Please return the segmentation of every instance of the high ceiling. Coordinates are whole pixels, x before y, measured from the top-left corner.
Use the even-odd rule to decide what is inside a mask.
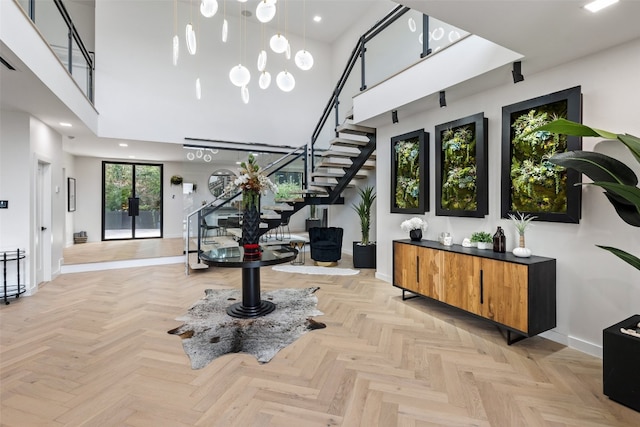
[[[520,53],[524,55],[523,74],[532,73],[639,38],[640,30],[637,19],[640,15],[640,1],[625,0],[597,14],[592,14],[581,8],[587,1],[577,0],[552,1],[542,0],[400,0],[406,5]],[[391,1],[382,0],[279,0],[278,5],[287,9],[287,29],[293,33],[301,33],[305,28],[307,37],[329,43],[334,41],[349,28],[355,18],[371,13],[373,9],[381,11],[375,16],[381,16],[395,5]],[[66,136],[71,135],[68,129],[58,127],[58,122],[73,114],[0,42],[0,54],[15,65],[21,72],[10,72],[0,65],[0,86],[2,93],[0,104],[1,108],[28,111]],[[75,154],[110,158],[115,156],[119,141],[102,139],[95,144],[75,147],[72,139],[65,138],[66,149]],[[174,156],[177,149],[169,144],[158,144],[150,151],[147,143],[129,141],[133,156],[137,151],[148,160],[168,160]],[[468,94],[492,85],[491,79],[488,75],[484,80],[461,85]],[[308,17],[318,14],[324,18],[318,26],[300,19],[303,6]],[[227,0],[227,13],[240,13],[240,7],[236,1]],[[90,130],[73,128],[72,134],[89,135]],[[183,6],[190,0],[179,0]],[[198,7],[199,1],[193,0],[194,7]],[[247,5],[249,12],[256,7]],[[224,2],[219,0],[221,11]],[[74,0],[83,2],[92,0]],[[462,97],[466,93],[457,93]]]

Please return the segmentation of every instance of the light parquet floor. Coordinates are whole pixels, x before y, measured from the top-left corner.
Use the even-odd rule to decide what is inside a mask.
[[[387,426],[410,427],[443,426],[640,426],[640,414],[609,400],[602,392],[602,361],[536,336],[508,347],[495,327],[425,299],[401,300],[401,291],[373,277],[373,271],[363,269],[358,276],[313,276],[276,272],[267,267],[262,269],[262,289],[318,286],[319,309],[326,314],[316,319],[327,324],[326,329],[312,331],[276,355],[271,362],[261,365],[251,355],[239,354],[223,356],[201,370],[193,371],[177,337],[166,332],[180,324],[176,319],[209,288],[241,287],[240,269],[212,269],[185,276],[182,264],[61,275],[41,288],[35,296],[22,298],[0,308],[0,425],[8,427],[43,426],[240,426],[244,427]],[[351,259],[345,255],[341,266],[350,267]]]
[[[161,239],[116,240],[76,244],[63,249],[64,265],[118,261],[135,259],[156,258],[178,256],[183,255],[185,247],[184,239],[180,238],[165,238]]]

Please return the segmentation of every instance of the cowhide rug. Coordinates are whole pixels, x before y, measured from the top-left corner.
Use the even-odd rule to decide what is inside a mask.
[[[269,362],[279,350],[286,347],[309,330],[324,328],[324,324],[315,321],[310,317],[324,314],[316,308],[318,300],[314,293],[320,288],[315,287],[304,289],[281,289],[262,293],[262,299],[274,302],[277,310],[262,317],[250,319],[240,319],[229,316],[225,311],[228,306],[241,300],[241,290],[237,289],[214,290],[210,289],[205,290],[205,297],[194,304],[185,315],[176,319],[185,323],[167,333],[181,336],[184,350],[191,360],[192,369],[201,369],[216,358],[225,354],[242,352],[252,354],[262,363]]]

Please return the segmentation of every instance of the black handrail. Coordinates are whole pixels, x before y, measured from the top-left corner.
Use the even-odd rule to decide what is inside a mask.
[[[330,112],[333,108],[348,79],[352,70],[360,56],[361,52],[364,48],[366,42],[393,23],[399,18],[411,9],[400,5],[395,8],[363,34],[359,39],[353,50],[330,98],[312,134],[311,142],[314,144],[318,137],[320,132],[327,120]]]
[[[314,146],[333,109],[336,108],[336,121],[335,125],[337,128],[339,118],[337,112],[337,107],[339,103],[339,97],[358,59],[363,57],[365,50],[366,42],[372,39],[406,13],[411,9],[405,6],[398,5],[385,16],[375,24],[360,37],[348,60],[344,70],[339,79],[335,87],[311,136],[310,148],[311,170],[314,170]],[[361,90],[366,89],[364,71],[364,64],[363,67]]]

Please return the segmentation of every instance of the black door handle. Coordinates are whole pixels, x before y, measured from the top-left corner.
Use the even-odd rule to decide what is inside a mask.
[[[139,198],[138,198],[133,197],[128,199],[128,215],[130,216],[137,217],[139,214]]]
[[[41,231],[44,231],[48,229],[45,227],[41,227]]]

